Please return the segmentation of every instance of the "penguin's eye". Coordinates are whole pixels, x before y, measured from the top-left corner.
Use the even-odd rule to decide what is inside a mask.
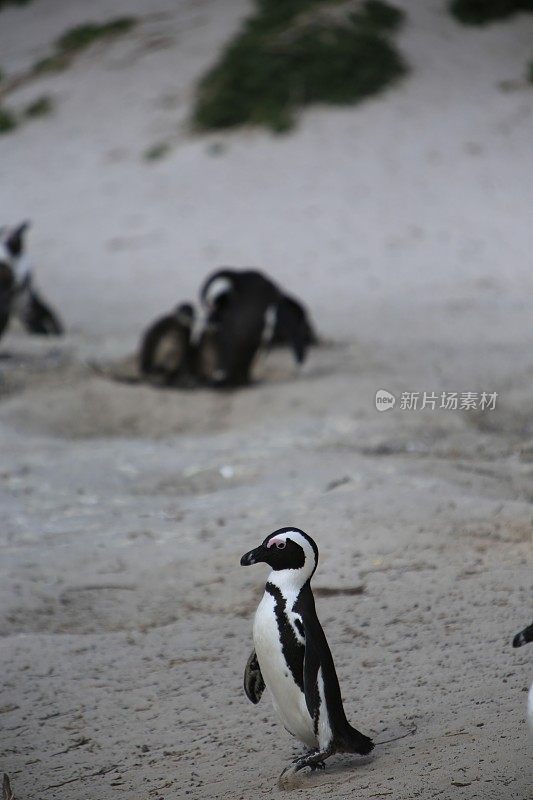
[[[276,548],[280,550],[281,550],[285,549],[286,545],[286,543],[285,541],[281,541],[276,543]]]

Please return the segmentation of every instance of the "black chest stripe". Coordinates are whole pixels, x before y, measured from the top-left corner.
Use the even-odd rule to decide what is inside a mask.
[[[298,641],[295,634],[286,612],[286,600],[279,588],[270,583],[266,583],[266,589],[271,595],[275,601],[274,611],[278,627],[283,656],[290,670],[294,680],[302,692],[304,691],[303,666],[305,649],[303,644]],[[296,624],[300,633],[304,635],[304,627],[298,619]]]

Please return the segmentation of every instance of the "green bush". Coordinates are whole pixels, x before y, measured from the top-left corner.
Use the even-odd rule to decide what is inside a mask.
[[[27,5],[33,0],[0,0],[0,10],[5,7],[9,5],[16,5],[20,6]]]
[[[24,110],[24,116],[31,118],[45,116],[53,112],[53,102],[50,96],[46,95],[42,95],[27,106]]]
[[[12,112],[0,106],[0,135],[2,135],[12,131],[17,127],[17,121],[15,117]]]
[[[136,20],[131,17],[115,18],[109,22],[101,24],[93,23],[87,23],[72,28],[66,31],[56,42],[56,50],[63,53],[70,52],[77,52],[88,47],[96,41],[100,39],[113,37],[127,32],[135,26]]]
[[[63,70],[69,65],[76,54],[85,49],[98,40],[112,38],[125,33],[132,29],[138,23],[134,17],[121,17],[102,24],[92,23],[86,23],[72,28],[66,31],[56,40],[54,53],[36,62],[32,69],[35,74],[46,72]]]
[[[228,128],[247,123],[265,125],[276,131],[286,130],[293,125],[295,112],[299,107],[318,102],[337,104],[355,103],[379,91],[406,72],[405,63],[385,34],[397,28],[403,16],[401,11],[378,0],[368,0],[359,12],[353,12],[343,20],[316,12],[326,10],[329,3],[306,0],[257,0],[257,14],[245,22],[242,31],[228,45],[219,63],[212,68],[200,82],[192,119],[196,127],[203,130]]]
[[[170,145],[164,142],[160,142],[153,145],[144,151],[143,156],[145,160],[150,161],[155,161],[163,158],[169,153],[170,149]]]
[[[481,25],[498,19],[502,19],[520,11],[526,11],[533,12],[533,0],[453,0],[450,4],[450,12],[461,22],[465,24],[476,25]]]

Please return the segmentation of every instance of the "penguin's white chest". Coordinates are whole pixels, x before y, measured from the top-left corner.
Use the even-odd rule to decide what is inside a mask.
[[[283,654],[278,624],[275,611],[275,600],[269,592],[265,592],[256,612],[253,630],[254,645],[264,681],[272,696],[274,707],[284,726],[290,733],[310,747],[317,747],[317,739],[314,732],[314,726],[306,705],[305,696],[295,681]]]

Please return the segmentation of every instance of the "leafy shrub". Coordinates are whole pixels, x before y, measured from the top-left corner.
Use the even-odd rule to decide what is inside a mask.
[[[278,132],[292,127],[297,107],[319,102],[338,104],[354,103],[379,91],[406,72],[406,65],[386,34],[398,27],[403,15],[401,11],[380,0],[368,0],[359,11],[350,13],[344,20],[326,12],[330,3],[313,0],[257,0],[257,14],[245,22],[243,28],[225,49],[219,62],[205,76],[200,83],[192,119],[197,128],[206,130],[228,128],[247,123],[265,125]]]
[[[138,23],[134,17],[121,17],[102,24],[92,23],[86,23],[67,30],[56,40],[54,53],[36,62],[33,67],[33,72],[37,74],[45,72],[64,70],[69,65],[76,54],[85,49],[98,40],[112,38],[128,32]]]
[[[46,95],[42,95],[26,107],[24,111],[24,116],[32,118],[45,116],[53,112],[53,102],[50,96]]]
[[[533,0],[453,0],[450,4],[450,12],[461,22],[465,24],[476,25],[481,25],[498,19],[502,19],[520,11],[526,11],[533,12]]]
[[[0,106],[0,135],[2,135],[12,131],[17,127],[17,121],[15,117],[12,112]]]

